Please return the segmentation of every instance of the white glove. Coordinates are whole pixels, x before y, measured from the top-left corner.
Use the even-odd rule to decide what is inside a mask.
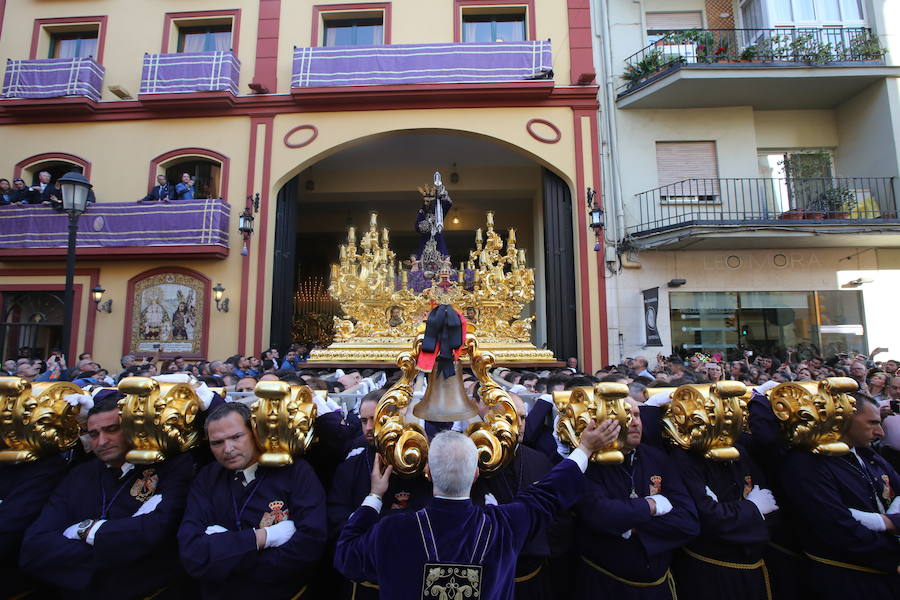
[[[667,515],[673,508],[671,502],[664,496],[660,494],[655,494],[647,497],[654,500],[656,507],[655,517]]]
[[[227,529],[219,525],[211,525],[206,528],[205,533],[207,535],[211,535],[219,533],[227,532]]]
[[[209,388],[205,382],[201,382],[195,379],[192,383],[201,403],[201,410],[207,411],[214,397],[214,392]]]
[[[317,417],[320,417],[326,414],[333,412],[333,409],[329,406],[328,399],[326,394],[319,394],[318,391],[314,391],[312,398],[315,405],[317,409]]]
[[[78,527],[80,523],[76,523],[66,528],[63,532],[63,536],[68,539],[75,540],[79,539],[77,532]]]
[[[765,395],[767,391],[779,385],[779,382],[774,380],[770,380],[753,388],[753,392],[754,391],[760,394]]]
[[[264,528],[266,532],[266,539],[264,548],[278,547],[289,541],[296,531],[295,525],[292,520],[286,520],[279,523]]]
[[[94,403],[93,397],[89,394],[72,394],[64,396],[64,399],[68,404],[74,407],[80,406],[80,417],[86,419],[88,411],[93,407]]]
[[[201,410],[206,411],[209,407],[212,401],[214,394],[205,383],[201,382],[188,373],[173,373],[169,374],[157,375],[152,378],[159,382],[176,383],[190,383],[199,397],[201,404]]]
[[[498,503],[495,497],[492,493],[487,493],[484,497],[484,504],[487,505],[498,505]]]
[[[634,529],[630,529],[621,534],[622,539],[628,539],[632,536],[633,530]]]
[[[849,507],[849,512],[853,518],[866,528],[872,531],[878,532],[882,532],[886,530],[886,525],[882,516],[880,513],[860,511]]]
[[[653,406],[660,407],[670,403],[671,399],[671,392],[664,392],[662,393],[658,393],[653,395],[648,399],[644,403],[645,406]]]
[[[757,485],[755,485],[745,499],[755,504],[760,513],[763,517],[779,508],[771,491],[767,489],[762,489]]]
[[[132,516],[133,517],[137,517],[143,515],[149,514],[155,510],[162,500],[162,494],[155,494],[142,504]]]
[[[708,487],[710,486],[706,486],[705,488],[705,492],[707,496],[711,498],[714,502],[718,502],[718,498],[716,494]]]
[[[900,496],[896,496],[888,508],[885,514],[891,515],[900,513]]]

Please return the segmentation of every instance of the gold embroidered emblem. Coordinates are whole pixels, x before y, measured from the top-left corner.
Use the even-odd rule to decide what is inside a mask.
[[[658,475],[654,475],[650,477],[649,495],[653,495],[660,494],[662,489],[662,477]]]
[[[754,486],[752,476],[747,475],[743,478],[745,483],[743,490],[743,498],[746,498],[752,490]]]
[[[882,474],[881,478],[884,484],[882,492],[882,497],[889,503],[893,501],[896,495],[892,488],[889,476],[886,474]]]
[[[477,565],[440,564],[427,563],[424,566],[423,579],[422,598],[437,598],[441,600],[476,600],[481,598],[482,580],[482,567]]]
[[[284,507],[284,501],[277,500],[269,503],[270,512],[264,513],[259,525],[260,529],[289,519],[289,510]]]
[[[150,497],[154,495],[158,485],[158,476],[154,469],[145,469],[142,473],[141,477],[135,481],[130,490],[130,495],[141,502],[146,502]]]

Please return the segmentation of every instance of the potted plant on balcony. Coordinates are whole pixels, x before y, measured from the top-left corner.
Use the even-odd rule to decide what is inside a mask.
[[[880,42],[878,36],[870,31],[866,31],[850,39],[850,60],[882,60],[887,50]]]
[[[822,192],[816,202],[817,208],[823,212],[826,218],[835,219],[848,219],[851,208],[856,204],[856,197],[853,191],[844,187],[832,187]]]
[[[683,62],[684,58],[679,56],[675,58],[668,57],[664,57],[660,50],[654,49],[646,54],[643,58],[636,63],[627,66],[621,78],[628,83],[627,87],[633,87],[645,79],[669,66]]]

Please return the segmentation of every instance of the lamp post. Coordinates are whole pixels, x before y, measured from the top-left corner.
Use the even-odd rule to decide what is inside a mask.
[[[90,192],[92,186],[85,176],[75,170],[66,174],[58,180],[62,198],[62,208],[68,215],[68,243],[64,305],[64,319],[62,348],[64,353],[69,354],[70,350],[72,322],[74,273],[76,258],[76,243],[79,217],[86,209]]]

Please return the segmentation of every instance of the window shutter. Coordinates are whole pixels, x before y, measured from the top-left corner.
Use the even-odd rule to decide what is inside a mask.
[[[716,145],[715,141],[702,141],[698,142],[656,142],[656,152],[659,187],[668,187],[661,196],[675,196],[718,195],[719,191]]]
[[[702,12],[656,12],[645,14],[647,31],[662,30],[671,30],[696,29],[702,27]]]

